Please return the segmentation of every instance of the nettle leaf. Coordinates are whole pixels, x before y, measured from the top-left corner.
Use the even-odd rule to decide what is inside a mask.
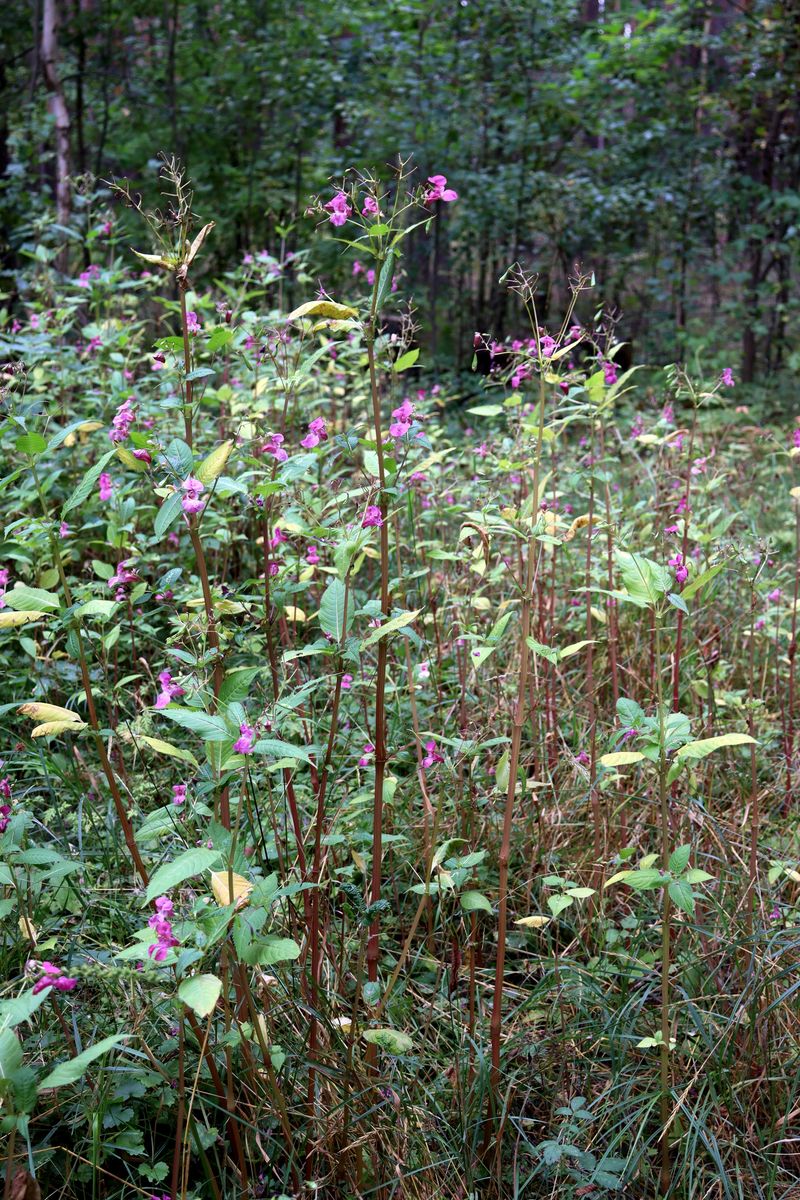
[[[81,1078],[90,1064],[130,1035],[121,1033],[106,1037],[88,1049],[67,1062],[60,1064],[39,1082],[40,1090],[54,1089],[74,1082]]]
[[[220,851],[203,847],[198,847],[187,850],[172,861],[163,865],[151,876],[146,893],[146,903],[150,902],[160,895],[165,894],[188,879],[204,872],[217,865],[220,858]]]
[[[218,977],[212,974],[203,974],[188,978],[181,983],[178,990],[178,996],[182,1003],[191,1008],[200,1019],[209,1016],[214,1009],[221,993],[222,983]]]
[[[404,1032],[388,1028],[377,1028],[365,1031],[362,1035],[365,1041],[377,1045],[386,1052],[396,1056],[400,1056],[409,1053],[413,1047],[413,1042],[410,1036]]]
[[[669,883],[667,890],[670,897],[677,908],[693,915],[695,910],[695,899],[691,886],[684,880],[674,880]]]
[[[669,870],[674,874],[678,875],[682,874],[688,865],[691,852],[691,845],[684,845],[677,848],[671,855],[669,859]]]
[[[749,735],[740,733],[731,733],[706,739],[699,740],[687,743],[677,750],[676,757],[680,759],[701,760],[718,749],[729,747],[745,745],[758,745],[756,739]]]
[[[320,601],[319,616],[320,627],[324,633],[330,635],[336,642],[340,642],[345,631],[351,627],[354,613],[354,605],[347,602],[347,590],[344,583],[339,579],[333,577],[328,584]]]
[[[626,598],[641,607],[653,606],[670,588],[672,580],[669,570],[652,560],[640,555],[615,549],[615,558],[627,594]]]

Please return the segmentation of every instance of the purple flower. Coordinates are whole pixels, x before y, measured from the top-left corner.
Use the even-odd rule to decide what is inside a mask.
[[[205,486],[199,479],[189,476],[181,485],[183,492],[185,493],[181,503],[183,510],[186,514],[195,514],[201,512],[205,506],[205,500],[201,499],[201,495],[205,490]]]
[[[443,175],[438,174],[428,177],[427,181],[431,186],[429,190],[425,193],[423,199],[425,204],[430,204],[436,201],[452,202],[458,199],[458,193],[454,190],[447,187],[447,178]]]
[[[375,748],[372,743],[367,743],[363,748],[362,755],[359,760],[358,766],[365,767],[370,765]]]
[[[721,385],[727,387],[731,387],[735,386],[735,381],[732,369],[728,367],[722,370],[720,377]]]
[[[189,334],[194,335],[201,332],[201,327],[196,312],[192,311],[188,311],[186,317],[186,327]]]
[[[175,936],[169,919],[174,907],[170,899],[166,896],[161,896],[155,900],[156,913],[149,919],[148,924],[156,933],[157,941],[148,947],[148,954],[157,962],[163,962],[170,949],[178,945],[178,940]]]
[[[422,766],[426,769],[437,763],[444,762],[443,756],[437,752],[435,741],[430,740],[425,743],[426,753],[422,761]]]
[[[178,685],[173,683],[171,673],[166,670],[159,673],[158,679],[161,689],[158,694],[155,703],[155,708],[160,709],[166,708],[172,700],[185,694],[185,690]]]
[[[316,418],[309,423],[306,437],[302,439],[301,445],[308,449],[314,448],[328,437],[325,418]]]
[[[367,216],[380,216],[380,211],[379,206],[375,198],[371,196],[366,196],[362,209],[362,215]]]
[[[179,806],[185,803],[188,784],[184,783],[181,784],[177,784],[172,786],[173,797],[172,801],[173,805]]]
[[[33,986],[33,994],[37,994],[46,988],[51,986],[60,991],[65,992],[72,991],[77,985],[77,979],[68,977],[60,967],[48,961],[44,961],[40,964],[34,964],[35,968],[41,972],[41,976]]]
[[[353,682],[353,675],[349,673],[344,673],[341,678],[341,690],[347,691],[351,689]]]
[[[348,202],[347,196],[343,191],[339,191],[332,199],[323,206],[331,213],[329,219],[331,224],[337,227],[343,226],[351,214],[352,209]]]
[[[306,560],[310,565],[315,566],[320,562],[318,551],[316,546],[313,545],[309,547],[306,556]]]
[[[285,462],[288,458],[288,454],[282,447],[284,440],[284,435],[277,433],[270,433],[266,435],[266,440],[261,446],[259,451],[263,454],[267,454],[272,456],[279,462]]]
[[[108,434],[111,441],[116,443],[124,441],[128,436],[130,427],[134,420],[134,413],[130,405],[135,397],[129,396],[117,409],[114,417],[112,421],[112,427]]]
[[[776,588],[767,594],[767,600],[774,603],[778,603],[781,598],[782,592],[780,588]]]
[[[604,381],[607,386],[613,386],[618,380],[618,376],[616,364],[610,360],[604,362],[602,365],[604,376]]]
[[[99,477],[99,497],[102,502],[108,501],[112,498],[114,485],[111,476],[106,472],[102,472]]]
[[[233,751],[239,754],[246,755],[251,753],[256,737],[256,732],[254,728],[243,722],[239,728],[240,736],[234,744]]]
[[[369,505],[366,509],[362,522],[362,527],[381,527],[384,523],[380,507],[376,505]]]
[[[668,565],[674,568],[676,584],[680,585],[684,583],[688,577],[688,570],[685,565],[682,553],[677,552],[672,558],[668,560]]]

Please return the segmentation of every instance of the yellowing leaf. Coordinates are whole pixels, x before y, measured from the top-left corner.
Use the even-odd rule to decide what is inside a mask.
[[[125,447],[118,444],[115,447],[116,455],[125,466],[134,471],[141,473],[147,472],[148,463],[135,457],[133,453]]]
[[[42,721],[75,723],[82,726],[84,723],[78,714],[72,710],[46,703],[30,702],[21,706],[17,711],[21,714],[27,716],[34,720]]]
[[[65,721],[56,720],[46,722],[37,726],[32,730],[31,735],[34,738],[59,734],[65,732],[76,732],[86,727],[86,723],[82,721]]]
[[[800,487],[793,487],[790,491],[790,495],[794,498],[800,499]]]
[[[541,929],[551,921],[551,917],[536,914],[515,920],[513,924],[526,928]]]
[[[158,753],[164,754],[198,767],[197,760],[191,752],[158,738],[142,735],[131,735],[126,729],[122,736],[127,740],[143,744]]]
[[[357,316],[357,310],[348,306],[331,301],[321,299],[308,302],[299,306],[288,315],[287,320],[292,321],[301,319],[305,317],[317,317],[336,320],[344,320]]]
[[[224,469],[233,447],[233,442],[229,440],[223,443],[212,451],[195,470],[196,477],[203,483],[207,485],[217,479]]]
[[[644,754],[637,752],[627,752],[621,751],[602,755],[599,760],[604,767],[612,767],[629,765],[644,759]]]
[[[11,628],[19,626],[38,620],[50,615],[44,612],[34,610],[30,611],[18,611],[8,610],[0,612],[0,629]]]
[[[230,875],[228,871],[211,872],[211,886],[215,898],[221,907],[234,903],[238,909],[246,905],[249,895],[253,888],[253,883],[244,877],[234,872]],[[231,880],[233,885],[231,892]]]
[[[284,611],[287,619],[296,622],[305,622],[307,619],[306,613],[298,607],[291,605],[286,605]]]
[[[38,935],[36,930],[29,918],[25,914],[18,919],[18,925],[21,935],[25,937],[35,946],[38,941]]]

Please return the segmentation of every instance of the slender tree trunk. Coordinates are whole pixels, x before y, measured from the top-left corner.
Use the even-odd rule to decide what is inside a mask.
[[[70,115],[63,86],[59,72],[58,53],[59,0],[42,0],[41,64],[48,93],[47,107],[55,122],[56,168],[55,193],[58,223],[62,225],[68,224],[71,213],[71,192]]]

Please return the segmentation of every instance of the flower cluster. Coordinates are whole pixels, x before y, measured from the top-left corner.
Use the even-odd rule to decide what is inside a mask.
[[[284,440],[284,435],[277,433],[268,433],[266,440],[260,447],[260,453],[273,456],[279,462],[285,462],[288,458],[287,452],[282,448]]]
[[[158,678],[160,689],[155,701],[155,708],[160,709],[164,709],[176,698],[185,694],[185,690],[178,685],[172,682],[172,675],[167,669],[159,673]]]
[[[234,744],[233,749],[234,753],[245,755],[252,753],[257,734],[255,728],[243,722],[239,727],[240,736]]]
[[[720,383],[726,387],[731,387],[735,386],[735,381],[732,369],[728,367],[723,369],[720,376]]]
[[[351,214],[352,209],[348,201],[347,195],[343,191],[339,191],[330,201],[325,204],[325,209],[329,211],[330,215],[329,219],[331,224],[338,228],[344,225]]]
[[[57,991],[64,992],[72,991],[77,985],[77,979],[69,976],[58,966],[48,961],[40,963],[29,964],[32,968],[41,972],[40,977],[34,985],[32,994],[37,994],[49,987],[54,987]]]
[[[368,505],[362,520],[362,527],[366,528],[371,527],[381,527],[383,524],[383,519],[380,507],[377,505]]]
[[[361,767],[365,767],[370,766],[375,749],[374,745],[371,743],[367,743],[363,748],[361,757],[359,759],[358,765]]]
[[[443,175],[438,174],[428,177],[427,182],[431,185],[424,195],[424,203],[430,204],[436,201],[451,202],[458,199],[458,193],[451,188],[447,188],[447,178]]]
[[[306,436],[302,439],[301,444],[304,448],[309,449],[316,447],[323,441],[327,440],[328,436],[326,422],[324,418],[315,418],[309,424]]]
[[[140,577],[136,571],[130,567],[131,560],[127,560],[122,560],[118,565],[115,573],[109,578],[107,586],[115,590],[115,600],[119,601],[125,599],[126,593],[125,589],[130,585],[139,581]]]
[[[129,434],[130,427],[134,420],[134,413],[131,405],[135,397],[129,396],[117,409],[114,417],[112,421],[112,427],[109,432],[109,437],[111,441],[117,443],[126,440]]]
[[[155,900],[156,913],[150,917],[148,924],[156,933],[157,941],[148,947],[148,954],[157,962],[163,962],[170,949],[178,945],[178,940],[174,935],[171,923],[169,918],[173,912],[173,904],[167,896],[161,896]]]
[[[415,405],[406,397],[400,406],[392,411],[393,422],[389,428],[389,432],[392,437],[399,438],[406,436],[410,429],[412,421],[415,415]]]
[[[183,481],[181,487],[184,493],[181,503],[183,511],[188,515],[196,514],[202,512],[207,502],[201,498],[206,486],[197,478],[190,476]]]
[[[607,386],[612,386],[617,383],[618,377],[617,366],[613,361],[608,360],[602,363],[602,367],[604,376],[604,381]]]

